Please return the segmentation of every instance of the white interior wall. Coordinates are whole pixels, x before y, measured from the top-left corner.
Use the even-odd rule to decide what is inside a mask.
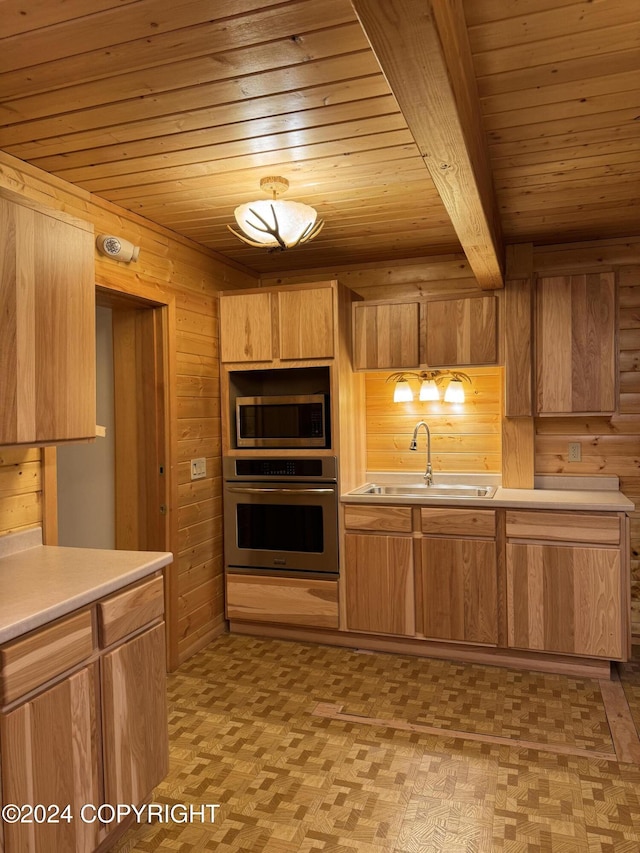
[[[96,307],[96,359],[97,423],[106,427],[106,438],[96,438],[95,442],[64,445],[59,446],[57,454],[59,545],[113,549],[115,544],[114,391],[112,331],[112,312],[110,308]]]

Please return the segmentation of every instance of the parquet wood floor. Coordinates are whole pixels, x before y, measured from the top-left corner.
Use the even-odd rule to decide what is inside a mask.
[[[155,850],[272,853],[630,853],[640,853],[640,766],[617,758],[598,681],[390,655],[225,634],[169,677],[171,763],[169,777],[154,792],[158,803],[221,803],[214,823],[156,824],[136,826],[113,848],[120,853],[148,853]],[[621,681],[636,726],[640,721],[640,662],[622,667]],[[518,741],[539,744],[540,748],[520,746]],[[481,738],[469,741],[465,732]]]

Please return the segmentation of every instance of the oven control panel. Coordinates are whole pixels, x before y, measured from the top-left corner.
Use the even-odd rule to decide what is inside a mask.
[[[270,458],[252,458],[224,457],[223,462],[223,472],[225,479],[230,480],[248,479],[281,480],[293,479],[307,481],[335,481],[337,477],[337,461],[335,457],[295,458],[290,457]]]

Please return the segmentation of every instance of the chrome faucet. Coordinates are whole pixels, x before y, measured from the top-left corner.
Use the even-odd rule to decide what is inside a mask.
[[[410,451],[417,451],[417,435],[420,427],[424,427],[427,435],[427,453],[426,470],[424,476],[425,484],[430,487],[433,483],[433,479],[431,457],[431,440],[430,429],[425,421],[419,421],[415,427],[410,445]]]

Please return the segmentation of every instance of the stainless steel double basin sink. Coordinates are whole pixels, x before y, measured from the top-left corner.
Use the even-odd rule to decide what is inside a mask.
[[[455,484],[427,485],[422,483],[414,484],[393,485],[375,484],[369,483],[352,491],[351,495],[363,495],[393,497],[413,497],[422,499],[455,498],[490,499],[495,495],[496,487],[470,484]]]

